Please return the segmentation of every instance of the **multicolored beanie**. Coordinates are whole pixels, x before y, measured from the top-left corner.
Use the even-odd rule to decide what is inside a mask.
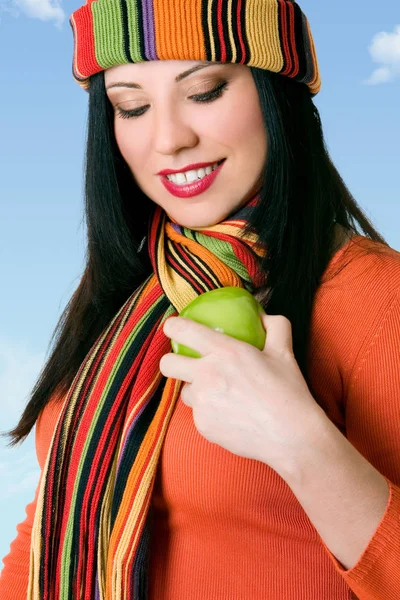
[[[85,5],[73,12],[70,21],[74,36],[73,77],[84,89],[89,90],[91,76],[112,66],[154,60],[191,60],[238,63],[256,67],[287,76],[307,85],[314,97],[322,87],[314,43],[308,20],[297,3],[291,0],[87,0]]]

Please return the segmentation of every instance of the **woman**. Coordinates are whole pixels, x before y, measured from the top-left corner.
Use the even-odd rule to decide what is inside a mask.
[[[36,422],[37,455],[43,472],[37,493],[7,557],[0,583],[0,598],[203,599],[394,599],[400,596],[400,453],[399,428],[400,257],[375,230],[344,185],[326,150],[319,115],[311,99],[321,89],[318,65],[308,21],[297,4],[284,0],[122,3],[100,0],[76,10],[71,19],[75,40],[74,77],[89,93],[89,121],[86,162],[87,265],[81,281],[57,327],[54,348],[17,427],[10,433],[13,444],[24,439]],[[263,351],[187,319],[173,319],[189,301],[209,290],[227,286],[245,287],[259,299],[268,314],[262,317],[267,336]],[[184,357],[171,353],[171,338],[200,351],[201,359]]]

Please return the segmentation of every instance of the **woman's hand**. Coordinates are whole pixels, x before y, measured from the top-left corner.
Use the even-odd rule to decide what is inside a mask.
[[[260,315],[267,333],[265,347],[261,351],[250,345],[191,320],[180,317],[171,317],[164,323],[164,331],[167,336],[199,352],[202,358],[193,358],[171,353],[165,354],[159,362],[162,375],[187,382],[182,389],[181,400],[193,410],[194,423],[199,433],[208,440],[241,457],[259,460],[269,465],[284,478],[296,468],[296,461],[303,450],[307,450],[323,434],[328,418],[312,396],[293,353],[291,323],[285,316]]]

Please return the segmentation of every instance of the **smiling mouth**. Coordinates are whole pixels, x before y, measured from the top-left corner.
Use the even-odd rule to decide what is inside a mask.
[[[212,166],[212,170],[211,172],[215,171],[223,162],[225,162],[226,158],[224,158],[219,161],[217,161],[213,163],[209,163],[209,164],[202,167],[198,167],[195,169],[189,169],[168,174],[169,175],[163,175],[163,177],[168,179],[168,180],[172,182],[171,176],[176,176],[181,175],[187,173],[191,171],[196,171],[208,169]],[[193,182],[189,182],[186,184],[195,183]]]
[[[222,164],[226,159],[226,158],[221,159],[221,160],[208,163],[197,163],[203,166],[201,166],[196,167],[192,168],[181,169],[183,170],[168,173],[168,177],[170,175],[177,175],[189,172],[189,171],[194,170],[205,169],[211,166],[215,165],[215,169],[216,168]],[[160,176],[166,177],[167,175],[163,173],[159,173]]]
[[[209,172],[204,174],[202,177],[190,182],[186,181],[179,183],[171,180],[166,176],[162,176],[162,182],[168,191],[175,196],[183,198],[189,198],[200,195],[208,189],[214,182],[218,176],[226,159],[223,159],[217,163],[215,163],[217,166]]]

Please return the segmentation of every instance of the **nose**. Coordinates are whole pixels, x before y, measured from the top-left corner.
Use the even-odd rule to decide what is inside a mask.
[[[180,149],[192,147],[198,144],[199,139],[195,125],[188,115],[184,115],[181,107],[174,106],[171,104],[164,103],[164,105],[156,108],[154,112],[153,146],[156,152],[165,155],[172,155],[177,153]]]

